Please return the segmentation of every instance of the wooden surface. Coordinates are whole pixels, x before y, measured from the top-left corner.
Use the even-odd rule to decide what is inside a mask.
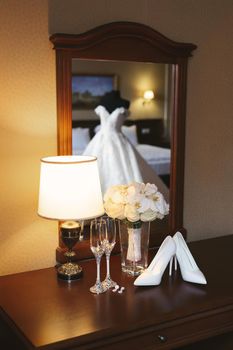
[[[204,273],[208,282],[207,286],[196,285],[182,281],[179,271],[169,279],[167,270],[159,287],[133,287],[133,278],[121,272],[119,256],[113,256],[111,266],[112,276],[121,286],[125,286],[126,290],[122,295],[108,291],[101,295],[94,295],[89,292],[90,286],[95,282],[96,268],[94,261],[83,262],[84,276],[82,280],[69,284],[56,279],[56,270],[52,268],[0,277],[0,294],[1,316],[11,329],[24,343],[23,349],[39,348],[48,349],[143,349],[170,349],[228,332],[233,331],[233,271],[232,256],[233,236],[219,238],[191,243],[190,248],[198,264]],[[4,350],[8,349],[5,345]]]

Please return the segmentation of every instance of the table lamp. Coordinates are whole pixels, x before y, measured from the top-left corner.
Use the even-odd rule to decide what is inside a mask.
[[[90,156],[55,156],[51,157],[46,157],[41,159],[38,213],[42,217],[61,221],[60,232],[62,240],[68,250],[65,254],[68,260],[65,264],[61,265],[57,270],[58,278],[68,281],[79,279],[83,273],[82,269],[78,264],[71,261],[71,259],[75,254],[72,250],[73,246],[78,242],[80,235],[81,225],[78,220],[85,220],[94,218],[104,214],[103,203],[97,163],[97,158]]]

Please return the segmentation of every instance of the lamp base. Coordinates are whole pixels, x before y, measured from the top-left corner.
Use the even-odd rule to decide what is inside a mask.
[[[82,267],[81,267],[77,264],[70,262],[69,262],[60,266],[57,270],[57,277],[62,280],[68,281],[69,282],[80,279],[82,277],[83,273]]]

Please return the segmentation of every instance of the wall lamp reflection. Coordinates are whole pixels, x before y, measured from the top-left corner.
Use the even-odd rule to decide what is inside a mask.
[[[154,94],[153,90],[146,90],[143,95],[143,105],[144,105],[151,102],[154,98]]]

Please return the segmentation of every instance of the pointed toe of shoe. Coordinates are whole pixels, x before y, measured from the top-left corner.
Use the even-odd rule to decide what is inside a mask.
[[[207,281],[203,273],[199,270],[194,270],[196,271],[190,271],[183,276],[182,277],[185,281],[193,283],[202,284],[207,284]]]
[[[145,270],[142,274],[138,276],[134,282],[134,285],[137,286],[152,286],[159,285],[161,280],[158,279],[158,276],[155,275],[149,271]]]
[[[203,284],[207,284],[207,281],[203,273],[199,270],[198,273],[199,271],[197,281],[196,283]]]

